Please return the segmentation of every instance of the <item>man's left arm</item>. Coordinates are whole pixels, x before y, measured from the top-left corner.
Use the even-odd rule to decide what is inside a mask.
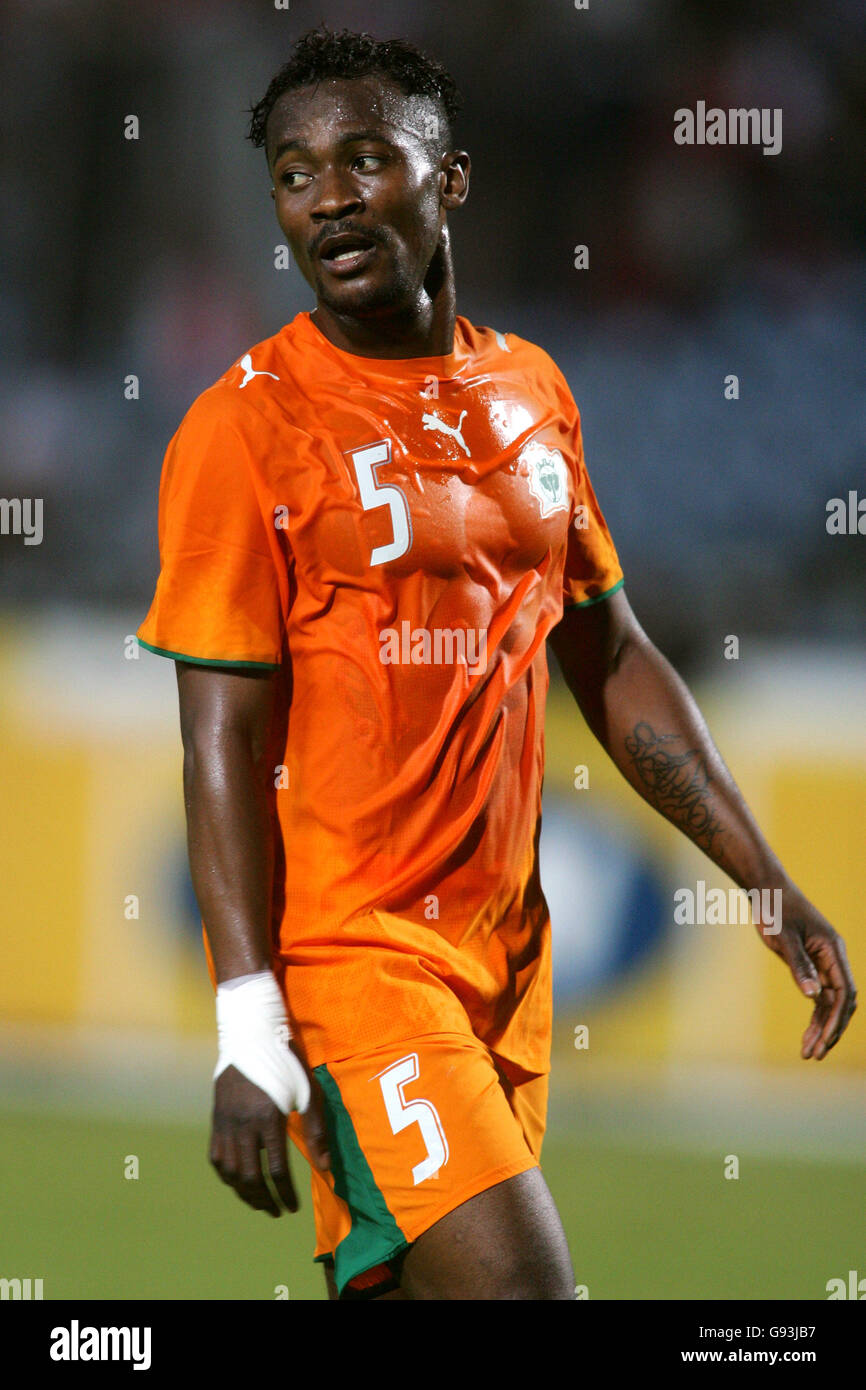
[[[592,605],[570,605],[549,639],[566,681],[593,733],[628,781],[645,800],[682,831],[743,889],[781,890],[782,924],[755,922],[765,944],[787,962],[799,990],[815,1000],[815,1010],[803,1038],[801,1057],[821,1060],[840,1038],[856,1007],[856,993],[842,938],[793,883],[763,836],[713,742],[695,702],[685,684],[641,629],[622,590]]]

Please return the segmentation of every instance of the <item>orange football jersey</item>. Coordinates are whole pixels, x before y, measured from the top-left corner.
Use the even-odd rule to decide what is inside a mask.
[[[274,961],[286,993],[290,1018],[313,1066],[403,1038],[471,1029],[491,1050],[533,1073],[548,1070],[551,1015],[549,919],[538,873],[545,698],[548,684],[545,641],[567,602],[590,604],[621,587],[622,571],[584,465],[579,413],[560,370],[537,345],[457,319],[451,354],[398,360],[369,359],[334,347],[306,312],[249,352],[193,404],[168,448],[159,495],[160,572],[154,601],[138,635],[145,647],[184,661],[275,669],[279,692],[271,742],[273,826],[277,845],[273,913]]]

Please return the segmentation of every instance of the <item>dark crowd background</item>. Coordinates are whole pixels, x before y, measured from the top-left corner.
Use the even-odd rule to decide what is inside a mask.
[[[44,498],[44,543],[0,542],[0,583],[5,604],[108,606],[144,615],[157,576],[156,503],[164,447],[191,401],[247,349],[314,303],[298,272],[273,268],[279,241],[263,154],[246,141],[247,113],[298,36],[320,22],[413,41],[451,69],[465,98],[455,142],[474,159],[469,201],[452,219],[460,314],[540,343],[560,364],[582,410],[588,466],[621,555],[632,604],[660,646],[688,667],[730,632],[847,644],[862,639],[866,538],[827,535],[827,501],[866,488],[864,188],[866,184],[866,5],[857,0],[686,3],[682,0],[593,0],[581,11],[568,0],[401,0],[373,4],[293,0],[287,10],[261,0],[7,2],[0,12],[2,146],[0,496]],[[683,147],[674,143],[674,112],[702,100],[709,106],[783,109],[783,148],[775,157],[756,147]],[[724,378],[738,375],[740,400],[725,400]],[[124,378],[140,379],[140,400],[124,399]],[[589,246],[589,270],[572,265],[577,244]],[[139,117],[140,139],[123,138],[128,114]]]

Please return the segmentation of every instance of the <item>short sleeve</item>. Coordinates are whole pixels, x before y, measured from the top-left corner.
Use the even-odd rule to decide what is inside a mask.
[[[562,377],[572,417],[571,430],[570,466],[572,471],[573,495],[563,579],[563,604],[589,605],[610,596],[623,586],[623,574],[612,538],[599,505],[586,468],[579,411]]]
[[[160,571],[153,603],[137,635],[142,646],[168,657],[203,664],[278,667],[283,642],[278,566],[280,554],[271,537],[255,481],[250,440],[239,423],[221,407],[222,396],[214,388],[194,403],[168,447],[160,484],[158,520]]]

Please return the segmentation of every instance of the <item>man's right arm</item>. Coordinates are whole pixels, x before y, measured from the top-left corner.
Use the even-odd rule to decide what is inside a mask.
[[[267,769],[264,764],[274,700],[274,676],[271,672],[201,666],[176,662],[184,759],[184,793],[191,874],[214,963],[218,987],[247,976],[261,976],[273,968],[270,927],[273,843],[266,791]],[[289,1170],[286,1143],[286,1116],[272,1098],[232,1064],[216,1078],[210,1157],[219,1174],[251,1207],[281,1214],[263,1175],[260,1150],[267,1151],[267,1167],[278,1195],[290,1211],[298,1206]],[[306,1140],[318,1168],[328,1168],[327,1144],[317,1085],[300,1057],[311,1084],[311,1103],[303,1118]]]
[[[190,869],[198,902],[206,927],[218,983],[272,968],[269,918],[273,861],[263,762],[273,706],[274,680],[273,672],[218,668],[176,662],[184,758],[183,773]]]

